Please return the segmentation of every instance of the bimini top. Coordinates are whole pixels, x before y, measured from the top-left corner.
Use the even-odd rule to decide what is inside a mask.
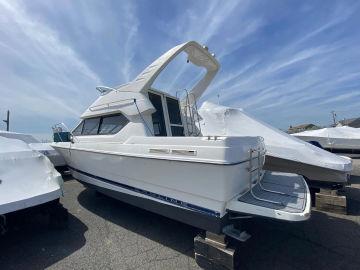
[[[352,167],[351,159],[335,155],[292,136],[259,120],[239,109],[222,106],[207,102],[204,102],[199,111],[202,121],[201,128],[203,135],[208,136],[263,136],[267,152],[267,155],[298,162],[335,170],[347,171],[351,171]]]
[[[115,89],[100,87],[99,91],[103,94],[82,114],[81,118],[86,118],[98,115],[120,112],[128,116],[136,115],[140,112],[143,113],[156,111],[145,93],[148,90],[164,68],[178,55],[182,52],[188,53],[187,54],[189,62],[190,62],[197,66],[204,67],[207,71],[203,78],[191,89],[192,96],[196,99],[200,97],[215,76],[220,66],[218,62],[213,55],[208,52],[207,48],[202,46],[193,40],[176,46],[165,53],[147,67],[132,81]]]
[[[354,128],[346,126],[342,126],[340,127],[326,128],[315,130],[308,131],[304,131],[299,133],[292,134],[293,136],[306,137],[315,137],[332,138],[353,139],[360,139],[360,129],[358,128]]]

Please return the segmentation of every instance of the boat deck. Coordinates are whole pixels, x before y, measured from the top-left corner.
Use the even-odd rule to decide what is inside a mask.
[[[279,194],[267,191],[262,189],[259,184],[253,187],[253,194],[250,191],[238,199],[238,201],[245,203],[259,206],[279,210],[281,210],[292,213],[301,213],[305,210],[307,198],[307,190],[305,181],[301,176],[289,173],[271,172],[266,172],[261,184],[264,189],[285,193],[283,194]],[[253,195],[257,197],[268,201],[260,200],[254,197]],[[272,203],[267,201],[279,202],[277,203]]]

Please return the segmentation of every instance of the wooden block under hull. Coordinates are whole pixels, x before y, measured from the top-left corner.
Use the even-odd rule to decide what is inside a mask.
[[[235,269],[238,261],[236,249],[234,249],[227,247],[224,248],[219,245],[210,242],[205,240],[202,236],[196,236],[194,239],[194,243],[195,259],[198,265],[203,268],[208,269],[230,270]]]
[[[339,214],[343,214],[346,215],[347,213],[347,207],[346,196],[341,196],[336,194],[338,193],[334,191],[327,191],[321,190],[320,193],[316,193],[315,204],[315,205],[318,210],[331,212]]]

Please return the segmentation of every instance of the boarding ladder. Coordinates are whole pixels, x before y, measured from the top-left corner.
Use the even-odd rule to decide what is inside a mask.
[[[189,93],[187,89],[183,89],[176,92],[176,97],[179,98],[182,96],[182,93],[185,93],[185,97],[181,100],[181,106],[183,113],[185,119],[184,119],[188,134],[188,136],[198,136],[201,134],[201,130],[200,117],[198,113],[198,109],[197,104],[195,97],[193,93]]]
[[[285,193],[264,188],[261,182],[262,178],[261,150],[259,149],[252,149],[252,147],[249,151],[250,156],[249,159],[249,169],[248,167],[249,175],[249,191],[252,197],[257,200],[274,204],[277,204],[282,205],[282,202],[280,202],[269,200],[262,198],[261,198],[254,193],[254,187],[258,185],[259,188],[263,191],[273,193],[275,194],[286,195]],[[253,175],[255,174],[257,175],[254,179]]]

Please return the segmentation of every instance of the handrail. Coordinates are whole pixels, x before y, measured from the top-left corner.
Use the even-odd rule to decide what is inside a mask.
[[[282,205],[282,202],[273,201],[258,197],[254,192],[253,189],[254,186],[259,185],[260,188],[265,191],[282,195],[287,195],[284,193],[267,189],[264,188],[261,183],[261,163],[260,159],[261,155],[261,151],[257,149],[252,149],[251,147],[250,152],[250,165],[248,169],[249,171],[249,187],[251,196],[257,200],[267,202],[269,203]],[[253,154],[253,153],[257,152],[257,166],[256,170],[253,170],[252,166]],[[252,178],[252,173],[257,170],[257,178],[255,182],[256,183],[253,183]]]
[[[201,125],[199,120],[197,104],[194,93],[189,93],[187,89],[181,89],[183,90],[179,90],[176,92],[176,96],[178,99],[178,93],[182,91],[184,91],[186,95],[184,99],[182,100],[185,100],[185,104],[182,107],[185,117],[187,130],[189,135],[195,136],[199,136],[201,133]],[[190,102],[190,95],[194,96],[193,97],[194,102]],[[196,128],[197,126],[199,132],[195,133]],[[195,119],[195,115],[197,115],[197,119]],[[190,120],[190,124],[189,122],[188,120]]]

